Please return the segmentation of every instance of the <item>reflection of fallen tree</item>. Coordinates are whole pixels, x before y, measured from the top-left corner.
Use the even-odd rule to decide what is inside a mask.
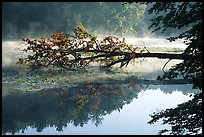
[[[179,91],[180,91],[184,94],[191,93],[197,93],[198,91],[198,89],[192,89],[192,80],[186,79],[181,79],[163,80],[150,80],[138,79],[133,77],[129,77],[127,78],[122,80],[110,79],[101,80],[100,82],[85,82],[75,83],[75,85],[80,86],[93,85],[97,86],[106,85],[128,85],[128,86],[133,88],[134,90],[138,90],[137,87],[144,87],[140,89],[142,90],[155,89],[161,88],[160,89],[166,93],[171,93],[176,90]]]
[[[88,85],[86,84],[94,85],[92,84],[96,85],[105,84],[103,83],[108,84],[128,84],[132,82],[135,82],[137,84],[154,85],[164,85],[179,84],[192,84],[192,80],[186,79],[180,79],[164,80],[146,80],[134,78],[127,78],[123,80],[109,79],[107,79],[102,82],[90,82],[76,83],[74,84],[81,85]]]

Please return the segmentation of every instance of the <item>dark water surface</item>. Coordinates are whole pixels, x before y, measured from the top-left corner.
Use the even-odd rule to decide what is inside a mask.
[[[165,109],[171,107],[176,107],[177,104],[182,103],[190,99],[189,94],[198,92],[197,90],[193,89],[191,84],[168,84],[162,83],[161,85],[157,82],[146,81],[140,77],[136,77],[136,73],[132,76],[133,73],[129,73],[102,71],[97,69],[89,71],[78,71],[72,72],[52,71],[27,72],[19,69],[15,70],[4,68],[2,71],[2,126],[2,134],[138,134],[156,134],[162,128],[168,127],[168,125],[161,125],[161,123],[157,123],[153,125],[148,125],[147,123],[150,119],[149,113],[150,115],[155,111]],[[114,82],[114,80],[119,80],[121,83]]]

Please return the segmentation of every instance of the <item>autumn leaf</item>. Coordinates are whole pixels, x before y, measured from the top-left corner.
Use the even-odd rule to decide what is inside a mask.
[[[140,52],[141,53],[143,53],[145,50],[143,47]]]
[[[136,51],[138,48],[138,47],[136,47],[132,49],[134,50],[132,51]]]

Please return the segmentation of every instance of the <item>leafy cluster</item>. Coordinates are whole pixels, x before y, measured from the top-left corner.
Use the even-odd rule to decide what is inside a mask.
[[[182,63],[180,63],[171,68],[168,72],[164,74],[163,79],[168,78],[175,78],[179,76],[183,76],[184,79],[188,79],[188,78],[192,79],[198,83],[202,78],[202,2],[167,2],[165,3],[161,2],[157,2],[148,10],[149,14],[155,14],[155,18],[152,18],[152,24],[148,27],[150,28],[154,28],[153,32],[155,31],[162,30],[162,32],[167,31],[167,29],[172,28],[177,29],[181,29],[185,28],[185,31],[181,31],[181,32],[178,36],[174,36],[167,38],[168,40],[173,41],[177,40],[178,39],[183,39],[185,44],[189,46],[184,50],[184,53],[183,53],[185,57]],[[197,85],[194,86],[200,88],[202,87],[198,85]]]
[[[158,79],[164,79],[166,78],[171,79],[176,77],[181,76],[185,79],[193,79],[193,88],[198,88],[202,91],[202,6],[202,2],[156,2],[149,10],[149,14],[155,14],[154,18],[151,19],[152,23],[149,28],[154,28],[153,32],[155,31],[162,30],[162,33],[170,28],[177,29],[183,29],[186,31],[182,31],[179,35],[166,38],[171,41],[179,39],[183,39],[185,44],[189,46],[184,50],[183,54],[185,57],[182,63],[177,64],[171,68],[161,78],[159,75]],[[185,103],[180,104],[176,108],[168,109],[164,111],[158,112],[151,115],[152,119],[147,123],[152,124],[156,122],[160,119],[163,119],[163,124],[168,124],[172,126],[170,130],[165,129],[160,131],[160,134],[167,132],[174,135],[202,135],[202,92],[201,92],[195,95],[193,99]]]
[[[39,68],[43,66],[47,67],[51,66],[55,66],[68,69],[83,68],[89,64],[97,62],[103,67],[110,67],[118,63],[121,63],[120,67],[123,67],[124,65],[128,65],[131,59],[134,59],[136,52],[140,54],[145,51],[145,47],[140,49],[137,47],[133,48],[132,46],[127,45],[124,37],[121,41],[118,37],[110,36],[106,37],[99,41],[96,36],[91,36],[81,23],[74,31],[75,35],[73,36],[68,34],[60,33],[53,33],[50,38],[43,38],[31,40],[32,39],[23,39],[23,42],[29,46],[22,50],[26,53],[28,53],[26,57],[22,57],[18,60],[17,64],[22,64],[27,65],[34,69]]]
[[[134,3],[130,4],[128,3],[124,3],[123,6],[122,10],[120,9],[115,9],[112,11],[113,15],[113,17],[108,23],[115,28],[115,31],[124,34],[126,34],[131,35],[129,34],[137,35],[138,33],[136,29],[136,28],[141,21],[144,14],[146,8],[146,4],[144,4],[137,2],[139,3]]]
[[[163,124],[167,124],[171,125],[171,130],[164,129],[160,131],[160,134],[171,131],[170,132],[171,135],[202,135],[202,93],[198,93],[200,94],[195,94],[193,99],[187,102],[180,104],[175,108],[166,109],[165,111],[157,112],[155,114],[155,112],[151,115],[150,115],[152,118],[153,119],[148,122],[149,124],[153,124],[159,120],[159,119],[163,119]]]

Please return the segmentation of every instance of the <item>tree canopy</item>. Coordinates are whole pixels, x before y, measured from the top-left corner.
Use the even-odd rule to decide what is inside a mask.
[[[171,125],[171,129],[167,130],[167,129],[160,130],[159,134],[162,134],[166,132],[170,132],[171,135],[202,135],[202,111],[202,94],[195,94],[193,99],[181,104],[179,104],[176,108],[172,108],[164,110],[163,110],[160,112],[155,112],[151,115],[152,119],[147,123],[152,124],[153,124],[159,120],[159,119],[163,119],[163,124],[167,124]]]
[[[163,78],[175,78],[179,76],[181,76],[185,79],[189,78],[195,80],[195,87],[197,87],[201,88],[198,83],[202,78],[202,2],[157,2],[148,10],[149,14],[155,14],[155,17],[151,19],[152,23],[148,28],[153,29],[153,32],[161,30],[163,32],[169,29],[170,28],[177,29],[181,29],[185,27],[188,27],[189,29],[179,32],[181,33],[177,36],[173,36],[166,39],[169,39],[167,40],[174,41],[178,39],[183,39],[185,44],[188,45],[183,54],[187,57],[183,60],[183,62],[176,65],[169,70],[169,72],[164,75]]]
[[[146,5],[137,3],[133,4],[128,4],[125,6],[122,5],[123,2],[14,2],[10,3],[5,1],[2,5],[2,40],[18,40],[24,37],[30,37],[34,38],[43,37],[49,37],[51,33],[55,32],[59,32],[72,33],[72,29],[74,28],[81,22],[87,27],[92,34],[108,35],[113,34],[122,35],[122,33],[130,34],[128,33],[136,34],[137,30],[135,27],[139,25],[137,24],[142,21],[141,19],[145,11]]]
[[[122,4],[124,5],[123,7],[119,9],[115,9],[112,11],[113,17],[112,19],[108,20],[108,24],[110,24],[118,34],[119,33],[131,35],[138,35],[137,29],[136,29],[139,25],[139,24],[142,20],[142,18],[146,9],[146,5],[145,4],[137,3],[133,3],[131,4]]]
[[[168,38],[168,40],[173,41],[180,39],[184,39],[184,43],[189,46],[185,50],[183,54],[185,57],[182,63],[177,64],[173,67],[161,77],[158,77],[158,79],[163,79],[167,78],[171,79],[179,76],[183,76],[184,80],[188,78],[193,79],[194,83],[194,87],[201,89],[201,92],[195,95],[193,99],[187,102],[180,104],[175,108],[167,109],[164,111],[154,113],[151,115],[152,119],[147,123],[152,124],[156,122],[160,119],[163,119],[163,124],[167,124],[171,125],[171,129],[168,130],[166,129],[161,130],[160,133],[161,134],[168,132],[173,135],[202,135],[202,74],[202,2],[155,2],[149,10],[149,14],[155,14],[154,18],[151,19],[152,23],[149,28],[154,29],[153,32],[161,30],[163,33],[170,28],[177,29],[181,29],[185,27],[189,27],[189,29],[180,32],[179,36],[173,36]]]

